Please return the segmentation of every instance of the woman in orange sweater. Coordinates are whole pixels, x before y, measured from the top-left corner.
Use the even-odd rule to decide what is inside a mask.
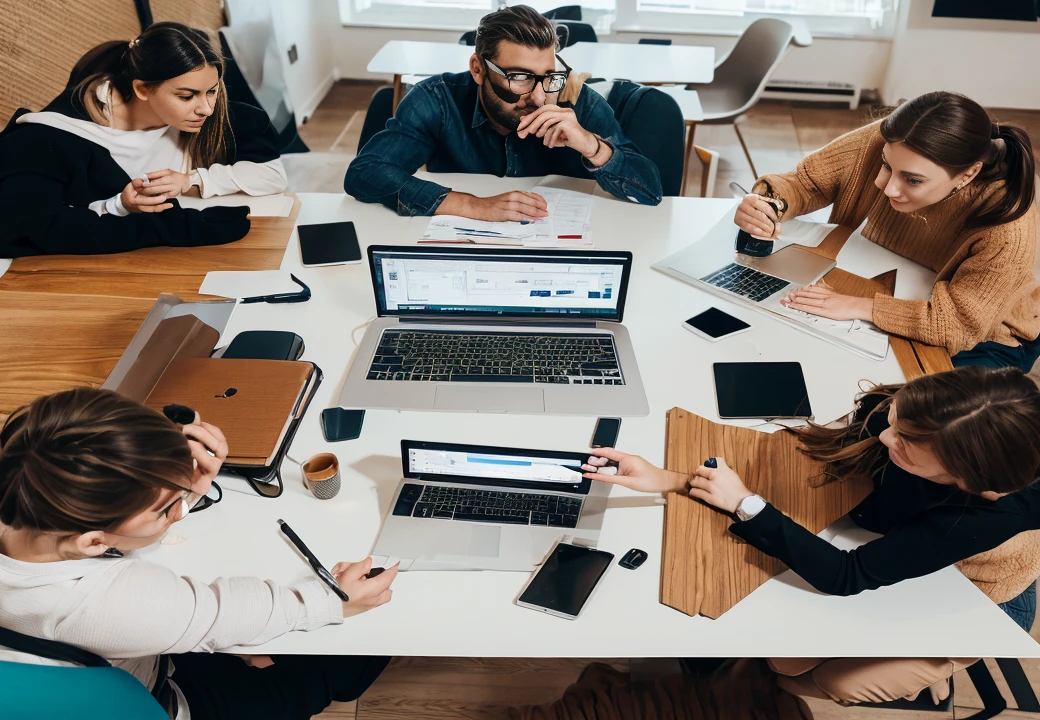
[[[903,300],[880,294],[868,299],[841,295],[822,282],[789,293],[786,306],[831,319],[870,321],[887,332],[947,348],[955,365],[1014,366],[1028,372],[1040,354],[1040,290],[1033,272],[1038,227],[1034,199],[1034,159],[1028,135],[1021,129],[993,122],[982,106],[959,94],[934,91],[903,104],[882,120],[848,133],[805,158],[794,172],[761,177],[736,210],[735,224],[757,237],[775,239],[781,232],[781,219],[811,212],[833,203],[831,222],[857,227],[866,219],[862,233],[867,239],[937,272],[930,300]]]

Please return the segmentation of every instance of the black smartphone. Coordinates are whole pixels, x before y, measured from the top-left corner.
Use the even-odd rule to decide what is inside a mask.
[[[343,264],[361,263],[362,255],[354,225],[351,221],[330,223],[298,226],[302,265],[306,267],[316,267]]]
[[[303,339],[298,335],[289,331],[268,331],[259,330],[241,332],[234,337],[221,357],[229,359],[263,359],[296,361],[302,356],[304,349]]]
[[[611,448],[615,447],[620,428],[621,418],[598,418],[590,446],[590,448],[596,448],[607,447]]]
[[[356,439],[360,436],[365,414],[365,409],[347,409],[335,407],[324,409],[321,414],[321,424],[324,437],[327,442],[335,442]]]
[[[532,577],[516,601],[519,606],[537,610],[558,617],[569,619],[577,618],[596,586],[614,559],[614,555],[608,552],[560,542]]]
[[[683,327],[709,341],[716,341],[725,337],[748,330],[752,327],[750,324],[715,307],[711,307],[703,312],[684,321]]]

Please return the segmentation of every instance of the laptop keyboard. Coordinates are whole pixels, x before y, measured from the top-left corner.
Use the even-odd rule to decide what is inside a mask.
[[[382,335],[367,374],[368,380],[456,382],[504,382],[599,385],[624,385],[612,334],[571,334],[499,333],[461,331],[442,332],[402,330],[385,330]]]
[[[408,482],[403,487],[393,511],[393,515],[421,518],[435,518],[494,523],[504,523],[572,528],[576,527],[583,499],[549,494],[538,494],[413,484]]]
[[[772,276],[736,263],[732,263],[703,278],[702,281],[748,298],[755,302],[759,302],[780,290],[789,284],[786,280]]]

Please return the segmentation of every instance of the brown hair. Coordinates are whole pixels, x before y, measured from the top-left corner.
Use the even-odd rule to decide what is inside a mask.
[[[483,16],[477,29],[474,52],[481,60],[488,60],[495,57],[500,41],[505,41],[538,49],[557,48],[557,34],[551,22],[531,7],[524,5],[505,7]]]
[[[72,534],[113,528],[155,503],[162,489],[186,489],[193,475],[192,455],[186,439],[174,423],[161,414],[114,392],[83,387],[42,397],[12,413],[0,431],[0,522],[12,528]]]
[[[903,385],[876,385],[859,398],[857,409],[847,427],[827,428],[816,425],[791,430],[801,439],[803,453],[826,464],[824,481],[870,478],[887,460],[887,450],[877,437],[871,437],[865,429],[873,413],[887,412],[891,403],[896,403],[898,433],[909,443],[927,446],[946,470],[964,481],[970,491],[977,494],[987,491],[1006,493],[1021,490],[1032,484],[1040,472],[1040,390],[1032,380],[1015,367],[992,370],[976,367],[965,367],[946,372],[923,376]]]
[[[160,22],[150,26],[132,41],[110,41],[94,47],[79,60],[71,72],[68,87],[73,88],[73,104],[84,110],[95,123],[107,125],[106,105],[97,98],[96,89],[106,81],[129,103],[134,101],[133,81],[141,80],[149,90],[170,79],[206,66],[214,67],[219,75],[214,111],[197,133],[185,133],[186,150],[194,168],[206,168],[227,159],[225,129],[228,124],[227,95],[223,82],[224,62],[204,31],[173,22]]]
[[[985,205],[975,210],[965,223],[967,227],[987,227],[1013,222],[1029,211],[1034,200],[1035,186],[1035,162],[1029,135],[1020,128],[994,122],[984,108],[971,99],[955,93],[938,91],[922,95],[897,107],[881,122],[880,131],[888,143],[904,143],[908,148],[941,166],[952,176],[969,168],[980,160],[983,164],[977,179],[982,182],[1004,181],[1004,190]]]

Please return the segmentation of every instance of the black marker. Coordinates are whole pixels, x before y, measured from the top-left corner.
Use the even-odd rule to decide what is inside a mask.
[[[300,538],[283,520],[279,519],[278,521],[281,530],[305,557],[321,580],[326,583],[341,600],[345,602],[349,602],[349,597],[345,591],[340,587],[336,580],[307,547]]]

